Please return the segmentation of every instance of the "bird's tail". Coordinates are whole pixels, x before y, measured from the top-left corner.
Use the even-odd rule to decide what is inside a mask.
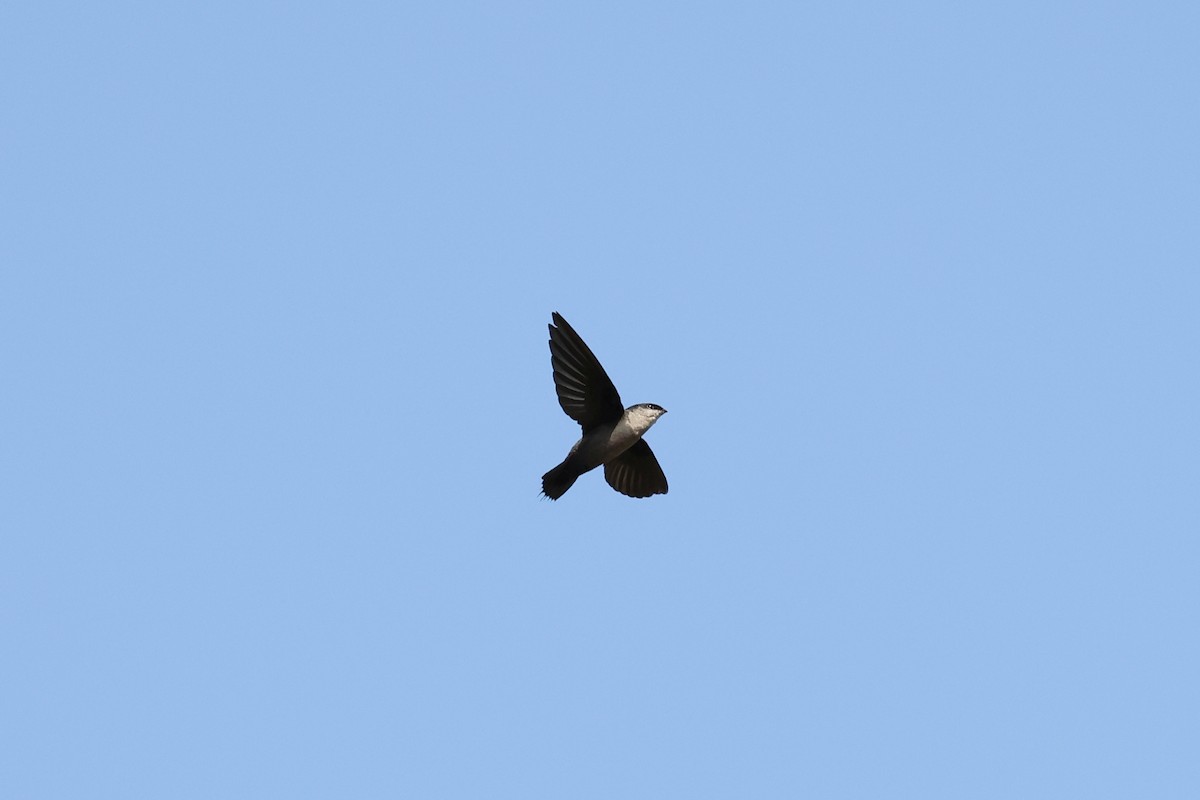
[[[545,496],[553,500],[559,499],[573,484],[580,475],[564,462],[544,474],[542,478],[542,491]]]

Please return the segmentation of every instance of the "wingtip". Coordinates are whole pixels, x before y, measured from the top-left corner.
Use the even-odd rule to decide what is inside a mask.
[[[552,312],[552,322],[548,327],[552,337],[555,333],[569,335],[573,334],[577,337],[578,335],[574,333],[574,329],[570,325],[558,312]]]

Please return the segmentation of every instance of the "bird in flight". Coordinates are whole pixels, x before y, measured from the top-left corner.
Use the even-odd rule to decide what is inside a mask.
[[[627,496],[641,498],[668,493],[667,480],[651,448],[642,437],[666,411],[656,404],[644,403],[624,408],[617,390],[596,357],[582,339],[560,314],[554,312],[549,326],[551,359],[558,400],[566,414],[581,425],[582,435],[561,463],[542,476],[542,493],[553,500],[559,499],[581,475],[603,464],[605,479],[613,489]]]

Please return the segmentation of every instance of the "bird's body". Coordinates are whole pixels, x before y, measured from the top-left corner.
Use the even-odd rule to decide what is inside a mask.
[[[668,492],[667,481],[652,451],[642,437],[666,411],[655,404],[638,404],[625,409],[615,388],[595,356],[579,336],[559,314],[553,313],[554,324],[549,327],[553,373],[560,404],[566,413],[582,425],[582,435],[562,462],[543,476],[543,494],[552,499],[559,499],[582,474],[604,464],[606,481],[617,491],[632,497],[645,497]]]

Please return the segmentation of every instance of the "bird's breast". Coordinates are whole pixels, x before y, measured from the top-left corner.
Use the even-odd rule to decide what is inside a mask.
[[[579,441],[573,451],[574,456],[585,469],[591,469],[612,459],[633,445],[644,433],[623,419],[615,423],[592,430]]]

